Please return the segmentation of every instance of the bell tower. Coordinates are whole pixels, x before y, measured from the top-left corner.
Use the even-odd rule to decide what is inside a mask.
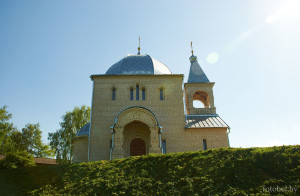
[[[214,82],[210,82],[208,78],[200,66],[197,60],[197,58],[193,53],[193,48],[192,51],[192,55],[189,59],[191,64],[190,66],[190,70],[188,80],[184,85],[185,96],[186,112],[187,115],[215,115],[216,113],[216,109],[214,104],[213,87],[215,83]],[[200,101],[203,105],[204,106],[200,108],[194,106],[195,101]],[[191,46],[192,48],[192,44],[191,42]]]

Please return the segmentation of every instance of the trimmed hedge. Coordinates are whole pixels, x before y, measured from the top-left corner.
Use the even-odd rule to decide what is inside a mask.
[[[294,195],[296,192],[273,192],[268,188],[289,186],[298,189],[297,194],[299,193],[300,183],[300,146],[283,146],[281,147],[259,148],[237,149],[231,148],[210,150],[203,152],[196,152],[178,153],[163,155],[151,155],[108,161],[104,161],[76,164],[70,166],[63,177],[63,184],[57,185],[47,185],[33,192],[33,194],[40,195],[53,195],[57,194],[72,195],[226,195],[273,194]]]
[[[194,152],[178,153],[162,155],[150,155],[138,157],[132,157],[110,161],[103,161],[84,163],[69,165],[38,165],[35,167],[25,167],[14,169],[0,169],[0,195],[296,195],[300,195],[300,145],[295,146],[288,146],[264,148],[249,148],[245,149],[237,148],[208,150],[204,152]],[[288,190],[291,188],[297,189],[296,193]]]

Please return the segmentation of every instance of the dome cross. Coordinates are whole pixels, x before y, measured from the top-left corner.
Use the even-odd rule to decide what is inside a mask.
[[[138,55],[140,55],[140,35],[139,37],[139,44],[138,51]]]

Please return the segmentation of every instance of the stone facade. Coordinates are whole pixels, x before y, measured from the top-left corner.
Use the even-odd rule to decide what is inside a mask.
[[[168,147],[168,152],[176,152],[175,147],[176,143],[180,142],[176,135],[185,130],[185,117],[184,113],[182,83],[183,75],[157,75],[137,76],[133,75],[127,76],[113,76],[102,75],[93,77],[94,83],[92,110],[90,141],[90,161],[96,160],[109,159],[110,155],[110,142],[112,135],[110,131],[115,122],[116,118],[120,115],[114,129],[115,133],[114,151],[121,151],[123,147],[123,131],[125,124],[134,121],[138,121],[147,125],[151,131],[151,139],[154,138],[157,143],[152,145],[158,146],[158,135],[159,129],[158,124],[163,127],[162,138],[167,138],[171,141]],[[136,85],[139,84],[140,89],[145,88],[146,96],[143,101],[141,92],[139,100],[134,97],[134,100],[130,100],[130,89],[134,89],[134,95],[136,94]],[[140,107],[146,108],[152,112],[152,120],[150,114],[146,115],[145,111],[137,109]],[[133,110],[129,107],[136,107],[135,111],[127,112],[134,115],[127,116],[123,113],[127,110]],[[112,101],[112,89],[116,88],[116,99]],[[160,90],[162,87],[164,91],[164,100],[160,100]],[[152,151],[159,153],[157,148]],[[115,152],[112,155],[116,158]],[[152,122],[154,118],[156,122]]]
[[[87,162],[88,160],[88,136],[78,136],[80,137],[76,137],[73,141],[73,162]]]
[[[186,127],[186,121],[187,115],[208,115],[217,116],[214,104],[213,88],[214,84],[209,82],[203,83],[186,83],[182,90],[183,80],[183,75],[179,74],[149,74],[141,75],[137,74],[131,75],[95,75],[91,76],[93,83],[92,110],[89,136],[89,140],[81,138],[75,138],[73,143],[74,147],[74,158],[76,158],[76,162],[117,159],[130,156],[131,150],[131,143],[135,138],[139,138],[143,140],[145,144],[146,154],[151,153],[162,153],[162,140],[166,143],[166,153],[204,150],[204,139],[206,142],[207,149],[223,147],[229,147],[227,126],[222,125],[216,126],[211,122],[209,127],[205,127],[204,123],[190,127]],[[197,99],[204,103],[204,108],[194,108],[192,102]],[[114,71],[117,69],[112,66]]]

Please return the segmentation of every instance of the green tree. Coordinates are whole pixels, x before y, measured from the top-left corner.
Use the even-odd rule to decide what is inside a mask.
[[[22,129],[21,133],[20,131],[13,131],[11,135],[11,138],[14,145],[14,149],[17,151],[26,151],[36,157],[42,157],[53,156],[53,152],[48,145],[43,144],[42,139],[42,135],[41,137],[42,132],[40,128],[39,124],[28,124]]]
[[[7,154],[5,153],[13,150],[13,146],[10,135],[11,135],[11,133],[17,130],[14,126],[13,123],[9,122],[7,122],[11,119],[12,115],[6,110],[7,106],[3,106],[2,109],[0,106],[0,154]]]
[[[60,123],[61,129],[57,130],[56,132],[50,133],[48,135],[48,139],[50,140],[50,144],[51,148],[55,151],[56,159],[57,159],[59,163],[69,163],[72,159],[72,142],[77,133],[80,129],[83,126],[90,121],[90,114],[91,110],[90,107],[85,106],[83,105],[84,106],[74,108],[73,111],[67,112],[63,117],[62,115],[63,122]]]
[[[10,169],[22,167],[31,167],[35,166],[33,155],[26,151],[18,151],[14,152],[11,152],[7,153],[5,158],[2,160],[0,160],[0,168],[6,168]]]
[[[14,124],[7,121],[13,116],[5,110],[8,107],[4,106],[0,110],[0,154],[6,154],[11,152],[26,151],[30,154],[36,157],[42,157],[53,156],[53,152],[48,145],[45,145],[42,141],[42,135],[41,137],[42,132],[40,128],[39,124],[28,124],[21,130],[23,131],[19,131],[12,125]]]

